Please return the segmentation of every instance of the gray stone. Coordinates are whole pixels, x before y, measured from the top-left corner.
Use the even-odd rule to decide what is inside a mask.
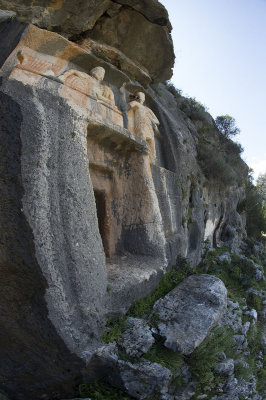
[[[244,314],[248,316],[249,316],[255,320],[257,320],[258,317],[257,312],[255,309],[251,309],[250,311],[246,311]]]
[[[118,353],[119,355],[118,349],[115,343],[110,343],[96,350],[92,358],[90,366],[99,371],[104,379],[113,386],[121,389],[131,396],[138,399],[144,399],[148,397],[152,397],[159,394],[166,394],[168,390],[168,385],[172,377],[172,373],[166,368],[159,364],[143,360],[137,363],[133,363],[119,359]]]
[[[226,354],[223,352],[222,352],[218,354],[218,359],[221,361],[225,361],[226,359]]]
[[[263,271],[259,268],[257,268],[255,273],[255,277],[256,281],[260,281],[265,279]]]
[[[9,20],[15,17],[16,15],[16,13],[12,11],[4,10],[0,10],[0,23],[4,22],[5,21]]]
[[[235,344],[238,350],[242,350],[247,348],[248,347],[248,343],[246,338],[245,335],[234,335],[233,338],[234,338]]]
[[[135,318],[128,318],[127,321],[129,328],[123,334],[119,344],[126,353],[130,356],[139,357],[148,351],[152,345],[156,341],[152,335],[151,330],[147,323],[144,320]]]
[[[227,253],[224,253],[218,257],[218,260],[222,262],[226,261],[226,262],[230,264],[231,262],[231,258],[230,253],[226,252]]]
[[[119,372],[122,382],[125,392],[136,399],[145,399],[160,394],[162,395],[168,392],[168,385],[172,377],[171,373],[168,369],[164,367],[159,364],[150,362],[145,360],[137,364],[133,364],[128,362],[123,361],[119,361]]]
[[[172,350],[180,352],[183,354],[189,354],[197,347],[198,347],[208,334],[211,329],[221,317],[224,312],[226,305],[227,291],[222,281],[214,276],[208,275],[192,275],[186,279],[166,296],[156,302],[153,308],[154,312],[158,313],[160,321],[158,327],[160,336],[165,340],[164,345]]]
[[[234,360],[232,359],[227,359],[227,360],[217,363],[216,367],[215,368],[215,372],[220,375],[229,376],[233,374],[234,372]]]

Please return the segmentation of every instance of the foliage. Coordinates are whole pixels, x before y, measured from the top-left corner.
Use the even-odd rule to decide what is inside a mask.
[[[235,119],[231,116],[227,114],[228,115],[217,116],[216,120],[215,118],[215,123],[217,127],[220,132],[224,137],[229,138],[236,135],[240,133],[240,131],[238,127],[236,127],[236,123]]]
[[[90,398],[93,400],[129,400],[133,398],[124,394],[121,390],[117,389],[115,389],[107,384],[102,382],[103,381],[92,381],[94,382],[86,383],[79,385],[79,394],[81,398]]]
[[[194,98],[192,97],[183,97],[181,102],[180,105],[180,109],[191,119],[195,121],[204,119],[204,115],[207,111],[206,107],[201,103]]]
[[[228,290],[228,296],[234,300],[241,303],[243,297],[250,307],[254,308],[259,312],[261,309],[261,299],[254,294],[248,294],[246,290],[250,287],[261,291],[265,285],[263,281],[259,282],[255,281],[256,273],[256,268],[253,262],[247,258],[243,258],[235,254],[231,255],[231,261],[230,263],[225,260],[221,261],[217,257],[221,252],[225,252],[226,247],[209,252],[198,266],[196,270],[199,274],[203,272],[214,275],[221,279],[224,283]]]
[[[103,343],[108,343],[116,341],[120,338],[122,334],[127,328],[127,323],[125,315],[120,317],[115,319],[112,318],[108,320],[106,326],[106,330],[104,334],[102,339]]]
[[[175,87],[175,85],[169,80],[167,81],[164,82],[164,83],[169,92],[173,94],[175,98],[178,98],[182,96],[182,90]]]
[[[258,188],[253,184],[251,176],[249,178],[246,185],[246,196],[245,200],[240,203],[238,207],[239,212],[245,211],[246,215],[246,225],[247,233],[248,237],[257,240],[262,241],[264,240],[263,233],[266,233],[266,204],[261,194],[264,189],[262,185]]]
[[[258,373],[258,382],[257,387],[259,392],[266,391],[266,353],[264,354],[263,363],[263,367]]]
[[[166,368],[168,368],[175,375],[178,370],[183,362],[183,356],[165,347],[163,344],[159,343],[155,343],[151,348],[145,355],[144,358],[152,362],[161,364],[162,365]]]
[[[199,388],[203,389],[205,385],[209,384],[215,377],[214,369],[218,360],[218,353],[225,352],[229,356],[233,356],[233,337],[234,333],[231,329],[227,329],[219,327],[215,327],[212,331],[208,337],[202,342],[200,346],[195,349],[193,353],[186,357],[186,361],[189,365],[192,373],[198,377],[199,381]]]
[[[225,186],[236,184],[240,185],[245,183],[248,170],[246,165],[241,158],[240,154],[243,150],[240,144],[234,142],[230,139],[218,133],[213,125],[208,125],[205,123],[198,130],[199,134],[197,148],[197,160],[206,178],[219,184]]]
[[[266,173],[262,174],[261,173],[257,179],[256,183],[256,187],[258,192],[262,198],[263,201],[266,202]]]

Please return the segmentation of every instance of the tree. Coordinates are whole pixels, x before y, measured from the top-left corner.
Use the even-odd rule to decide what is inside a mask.
[[[252,182],[253,179],[250,174],[249,177],[246,189],[246,198],[243,203],[242,206],[246,213],[247,227],[247,231],[248,237],[257,240],[261,241],[265,240],[266,226],[266,204],[263,198],[263,189],[265,194],[265,173],[263,177],[258,181],[262,183],[260,187],[258,187],[258,182],[256,186]],[[264,189],[262,188],[264,184]]]
[[[266,173],[262,174],[261,173],[257,179],[256,184],[257,189],[259,193],[262,197],[263,201],[266,202]]]
[[[219,116],[215,119],[215,123],[217,127],[220,132],[224,137],[229,138],[236,135],[240,133],[240,129],[236,126],[236,122],[234,118],[232,116],[228,115],[221,115],[223,116]]]

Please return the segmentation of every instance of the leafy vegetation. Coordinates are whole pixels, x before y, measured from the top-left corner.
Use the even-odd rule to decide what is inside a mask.
[[[79,392],[80,398],[87,398],[89,397],[94,400],[129,400],[133,398],[126,395],[125,394],[125,393],[118,389],[116,389],[107,384],[102,382],[103,381],[92,381],[94,382],[86,383],[79,385]]]
[[[251,175],[249,175],[246,185],[246,198],[239,204],[238,208],[238,212],[242,212],[245,211],[247,223],[246,224],[247,233],[249,238],[261,241],[265,241],[266,227],[266,200],[265,193],[266,189],[265,180],[263,184],[263,175],[261,180],[256,187],[254,184]]]
[[[227,114],[227,115],[218,116],[215,120],[215,123],[217,127],[220,132],[225,138],[229,138],[236,135],[240,133],[240,129],[236,126],[236,122],[234,118],[231,116]]]
[[[172,82],[168,80],[169,81],[164,82],[165,85],[169,92],[173,94],[175,98],[180,98],[182,95],[182,90],[175,87],[175,86]]]
[[[223,281],[228,291],[228,296],[237,301],[241,302],[241,298],[245,298],[249,305],[253,307],[259,312],[261,301],[257,296],[247,294],[247,290],[250,286],[258,290],[263,290],[265,285],[263,281],[257,282],[256,279],[256,268],[253,262],[247,258],[243,258],[235,254],[231,254],[231,263],[225,260],[221,260],[217,257],[220,253],[229,250],[226,248],[221,248],[207,253],[196,269],[198,273],[202,273],[202,272],[215,275]]]
[[[182,100],[180,104],[180,108],[191,120],[195,121],[204,119],[204,115],[207,111],[206,107],[201,103],[194,98],[192,97],[182,97]]]
[[[199,131],[197,150],[197,159],[202,170],[207,179],[215,182],[222,186],[235,185],[233,184],[241,185],[245,183],[247,178],[248,170],[247,166],[241,158],[240,154],[243,150],[240,144],[234,142],[229,138],[223,135],[218,131],[216,129],[214,125],[203,123],[201,127],[197,130]]]
[[[174,374],[176,374],[178,370],[181,366],[183,362],[183,356],[167,348],[162,344],[157,342],[151,348],[145,355],[144,358],[152,362],[161,364],[162,365],[166,368],[167,368]]]
[[[217,377],[214,370],[216,365],[218,361],[218,353],[225,352],[229,357],[236,356],[233,350],[234,346],[233,339],[234,332],[230,329],[220,328],[222,327],[218,327],[213,329],[209,336],[208,336],[198,348],[196,348],[192,354],[186,357],[186,362],[189,364],[191,372],[198,378],[199,382],[197,390],[202,392],[204,387],[214,381]]]

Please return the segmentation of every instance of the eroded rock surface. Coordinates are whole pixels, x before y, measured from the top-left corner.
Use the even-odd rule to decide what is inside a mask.
[[[135,318],[127,318],[128,328],[124,334],[119,342],[119,344],[126,353],[130,356],[135,357],[139,357],[148,351],[149,349],[155,341],[150,328],[144,320]]]
[[[192,275],[186,279],[166,296],[155,303],[153,311],[157,313],[160,321],[158,327],[160,336],[165,340],[164,345],[170,349],[187,355],[200,345],[211,329],[223,315],[226,305],[227,291],[222,281],[214,276],[208,275]]]
[[[171,78],[174,59],[173,45],[170,33],[171,27],[166,10],[162,4],[153,0],[137,1],[127,0],[114,2],[110,0],[98,0],[94,1],[82,0],[77,3],[70,0],[39,1],[35,0],[30,3],[19,0],[8,1],[0,0],[0,9],[12,11],[24,22],[30,22],[38,26],[61,34],[76,41],[82,42],[87,37],[118,49],[122,54],[119,61],[116,56],[112,58],[112,62],[120,64],[124,58],[123,54],[136,65],[135,70],[140,66],[154,81],[163,81]],[[101,56],[101,51],[96,50],[97,54]],[[132,68],[128,68],[129,73]],[[134,73],[132,70],[132,79]]]
[[[142,400],[167,393],[169,383],[172,377],[172,373],[166,368],[159,364],[142,359],[135,363],[119,359],[119,354],[118,349],[115,343],[111,343],[100,348],[95,352],[92,358],[92,365],[97,366],[100,371],[103,378],[113,386],[124,390],[126,393],[134,398]]]

